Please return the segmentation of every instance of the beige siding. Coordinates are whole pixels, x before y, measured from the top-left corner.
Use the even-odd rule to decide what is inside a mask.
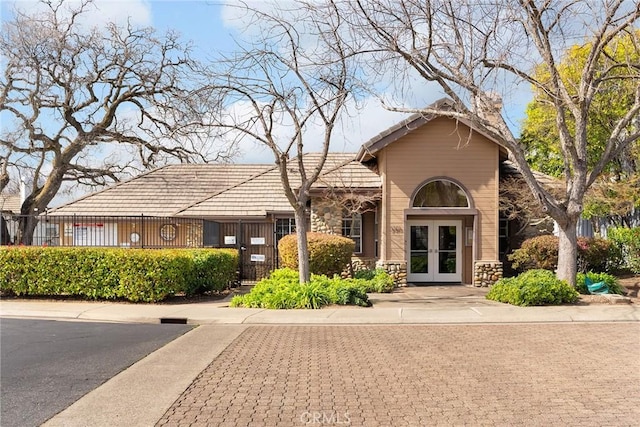
[[[380,259],[385,260],[391,260],[388,249],[391,236],[389,216],[390,208],[389,193],[387,180],[388,180],[386,168],[386,156],[384,150],[377,155],[379,171],[383,182],[382,189],[382,194],[380,214],[379,223],[380,221]]]
[[[448,177],[462,184],[471,196],[473,207],[478,210],[478,220],[476,260],[498,260],[498,146],[479,134],[473,134],[469,140],[469,129],[464,125],[446,118],[437,118],[385,148],[378,157],[383,182],[382,243],[381,258],[388,260],[404,260],[405,256],[404,210],[410,208],[412,194],[426,180],[436,177]],[[471,254],[465,253],[465,276],[470,276]]]

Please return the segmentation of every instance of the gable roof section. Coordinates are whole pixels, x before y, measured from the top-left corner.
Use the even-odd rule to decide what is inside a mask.
[[[224,189],[213,195],[174,212],[174,216],[195,217],[232,217],[236,218],[245,217],[265,217],[267,213],[275,211],[282,212],[293,211],[281,187],[279,170],[273,165],[271,168],[242,182],[237,185]]]
[[[170,216],[177,210],[195,201],[234,185],[256,174],[272,168],[272,165],[204,164],[179,164],[165,166],[91,194],[49,211],[49,215],[102,215],[135,216],[141,215],[156,216]]]
[[[559,179],[535,170],[531,170],[536,180],[544,187],[548,190],[553,190],[558,191],[564,189],[564,183]],[[507,178],[509,177],[519,179],[523,181],[523,185],[527,185],[523,180],[522,175],[517,166],[512,160],[505,160],[500,163],[500,174],[501,178]]]
[[[373,159],[379,151],[401,138],[435,119],[443,116],[436,114],[431,114],[415,113],[403,120],[378,134],[362,145],[356,156],[357,160],[363,162]],[[464,124],[473,131],[485,137],[500,146],[503,146],[499,141],[480,130],[475,127],[471,121],[463,118],[452,119]],[[442,98],[429,106],[429,108],[448,109],[453,109],[453,101],[447,98]]]
[[[165,166],[91,194],[49,211],[49,215],[132,216],[236,217],[264,217],[269,213],[293,213],[292,209],[281,186],[279,169],[275,165],[257,164],[179,164]],[[323,173],[314,187],[321,189],[330,186],[349,185],[353,188],[380,188],[381,180],[377,174],[355,160],[353,153],[328,153]],[[296,162],[291,162],[289,165],[291,184],[295,189],[300,185]],[[312,169],[319,159],[319,152],[304,155],[305,166]]]
[[[372,189],[380,189],[382,186],[382,181],[379,175],[355,159],[352,153],[347,157],[337,157],[329,158],[325,164],[325,171],[312,186],[313,190],[335,189],[340,188],[350,191],[354,191]]]
[[[293,210],[281,185],[279,169],[274,165],[272,168],[247,180],[178,211],[175,216],[198,217],[205,216],[214,218],[223,217],[264,217],[271,213],[283,213],[292,214]],[[344,186],[346,181],[350,180],[354,188],[381,188],[381,178],[374,172],[355,160],[353,153],[328,153],[323,170],[328,171],[323,173],[313,187],[319,189],[327,187],[327,183]],[[305,167],[309,174],[319,159],[320,153],[309,153],[304,156]],[[292,162],[289,165],[290,173],[289,177],[292,188],[297,188],[300,184],[296,163]]]

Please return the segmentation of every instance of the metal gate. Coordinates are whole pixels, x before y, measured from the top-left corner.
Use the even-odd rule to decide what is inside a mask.
[[[220,241],[222,247],[233,247],[238,249],[240,254],[239,273],[241,279],[252,281],[259,280],[268,276],[269,272],[276,268],[277,260],[277,251],[274,242],[274,233],[273,224],[268,222],[260,223],[250,223],[239,222],[235,223],[220,223]]]

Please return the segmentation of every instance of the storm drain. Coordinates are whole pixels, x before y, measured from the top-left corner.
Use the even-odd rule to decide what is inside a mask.
[[[160,323],[163,324],[187,324],[188,319],[186,318],[176,318],[167,317],[163,318],[160,318]]]

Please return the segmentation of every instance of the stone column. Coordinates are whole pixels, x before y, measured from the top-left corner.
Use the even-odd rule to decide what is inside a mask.
[[[477,287],[487,287],[494,284],[503,277],[503,266],[501,261],[476,261],[474,265],[474,274],[473,285]]]
[[[333,202],[317,198],[313,198],[311,205],[310,219],[312,232],[319,232],[329,234],[338,235],[342,234],[342,209]]]
[[[388,272],[393,278],[395,287],[403,287],[407,286],[407,266],[405,261],[379,261],[375,264],[377,268],[382,268]]]

